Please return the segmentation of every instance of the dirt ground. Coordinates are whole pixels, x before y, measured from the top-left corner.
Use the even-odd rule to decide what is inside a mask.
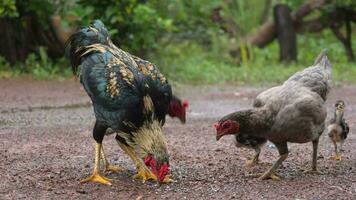
[[[212,125],[219,117],[230,112],[249,107],[255,96],[264,88],[221,86],[199,87],[189,86],[181,87],[175,92],[191,102],[185,126],[177,120],[168,119],[164,129],[170,151],[171,177],[177,182],[159,187],[154,183],[131,179],[135,171],[133,164],[117,145],[113,135],[105,137],[104,146],[107,156],[112,164],[124,167],[128,171],[117,174],[106,174],[112,181],[112,187],[96,184],[79,184],[79,180],[91,175],[94,162],[94,141],[91,134],[94,120],[93,113],[89,100],[82,88],[76,81],[36,81],[26,80],[0,80],[0,199],[324,199],[356,199],[356,135],[352,133],[356,125],[356,86],[335,86],[328,99],[329,115],[332,111],[332,105],[338,98],[346,101],[346,111],[345,116],[351,128],[351,133],[344,146],[343,161],[336,161],[329,159],[333,154],[333,148],[326,134],[322,136],[319,148],[320,154],[318,165],[324,175],[303,174],[302,169],[310,165],[311,157],[311,144],[289,144],[290,154],[277,173],[282,177],[281,181],[261,181],[249,175],[263,172],[268,169],[277,158],[278,154],[276,149],[268,145],[263,148],[261,156],[262,163],[255,167],[245,167],[246,158],[253,156],[253,150],[234,147],[232,137],[226,137],[217,143]]]

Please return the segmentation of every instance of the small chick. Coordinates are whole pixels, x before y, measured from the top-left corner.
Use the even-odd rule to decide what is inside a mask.
[[[343,117],[344,113],[345,105],[344,101],[340,100],[338,100],[335,104],[335,110],[334,117],[330,120],[327,131],[330,138],[334,145],[335,149],[335,153],[336,155],[332,158],[336,160],[341,160],[341,152],[343,144],[349,132],[349,127],[344,118]]]
[[[235,143],[236,147],[245,147],[251,149],[251,148],[255,150],[255,155],[252,160],[247,160],[246,165],[248,166],[252,166],[258,163],[259,159],[260,151],[261,153],[261,148],[267,141],[267,140],[263,138],[259,138],[255,137],[245,134],[238,134],[240,135],[235,135]]]

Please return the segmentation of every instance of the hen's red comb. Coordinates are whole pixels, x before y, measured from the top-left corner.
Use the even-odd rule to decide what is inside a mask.
[[[216,123],[213,124],[215,125],[213,125],[216,130],[216,131],[220,130],[220,125],[217,121]]]
[[[185,102],[184,100],[182,104],[184,108],[188,108],[189,107],[189,103],[186,99]]]

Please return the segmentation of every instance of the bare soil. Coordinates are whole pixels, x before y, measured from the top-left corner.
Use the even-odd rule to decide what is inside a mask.
[[[332,113],[333,103],[338,99],[342,99],[347,103],[345,116],[351,128],[351,133],[344,146],[343,161],[336,161],[329,159],[333,154],[333,148],[326,134],[322,136],[319,148],[320,156],[318,164],[324,175],[304,174],[301,170],[310,166],[311,156],[311,143],[303,144],[289,144],[290,154],[277,173],[282,177],[282,181],[260,181],[250,175],[264,173],[278,157],[277,150],[269,145],[263,148],[261,156],[262,163],[254,167],[245,167],[245,160],[253,155],[253,150],[235,147],[230,136],[216,142],[212,124],[220,117],[230,112],[250,107],[255,96],[264,88],[229,86],[185,86],[176,91],[179,95],[190,101],[187,123],[183,125],[177,120],[168,119],[164,129],[170,150],[171,177],[177,182],[159,187],[155,183],[149,182],[144,183],[132,179],[135,169],[133,164],[117,145],[113,136],[105,136],[104,147],[111,164],[123,167],[128,171],[117,174],[106,174],[112,181],[112,187],[96,184],[79,184],[79,180],[91,175],[94,159],[94,142],[91,133],[94,121],[93,112],[88,98],[80,84],[73,80],[61,82],[57,81],[34,81],[30,79],[5,80],[0,80],[0,199],[324,199],[356,199],[356,135],[352,133],[356,125],[356,86],[343,86],[335,87],[329,96],[328,105],[330,115]]]

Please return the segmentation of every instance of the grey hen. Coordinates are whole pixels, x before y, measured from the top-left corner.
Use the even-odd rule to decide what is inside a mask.
[[[248,165],[246,166],[252,166],[258,163],[259,159],[260,151],[261,153],[261,147],[268,141],[264,138],[262,138],[254,137],[248,134],[236,134],[235,137],[235,146],[238,147],[243,147],[256,150],[255,151],[255,154],[253,158],[251,160],[247,160],[246,164]]]
[[[325,127],[326,110],[325,101],[331,85],[331,65],[324,51],[322,52],[315,61],[314,65],[296,73],[281,85],[267,90],[263,92],[255,99],[253,108],[236,112],[225,116],[215,125],[217,133],[217,141],[224,135],[245,133],[255,137],[264,138],[274,143],[278,150],[280,156],[273,166],[260,177],[260,179],[280,179],[275,175],[275,171],[288,156],[287,142],[298,143],[312,142],[313,146],[312,163],[311,172],[318,172],[317,167],[317,153],[319,138]]]

